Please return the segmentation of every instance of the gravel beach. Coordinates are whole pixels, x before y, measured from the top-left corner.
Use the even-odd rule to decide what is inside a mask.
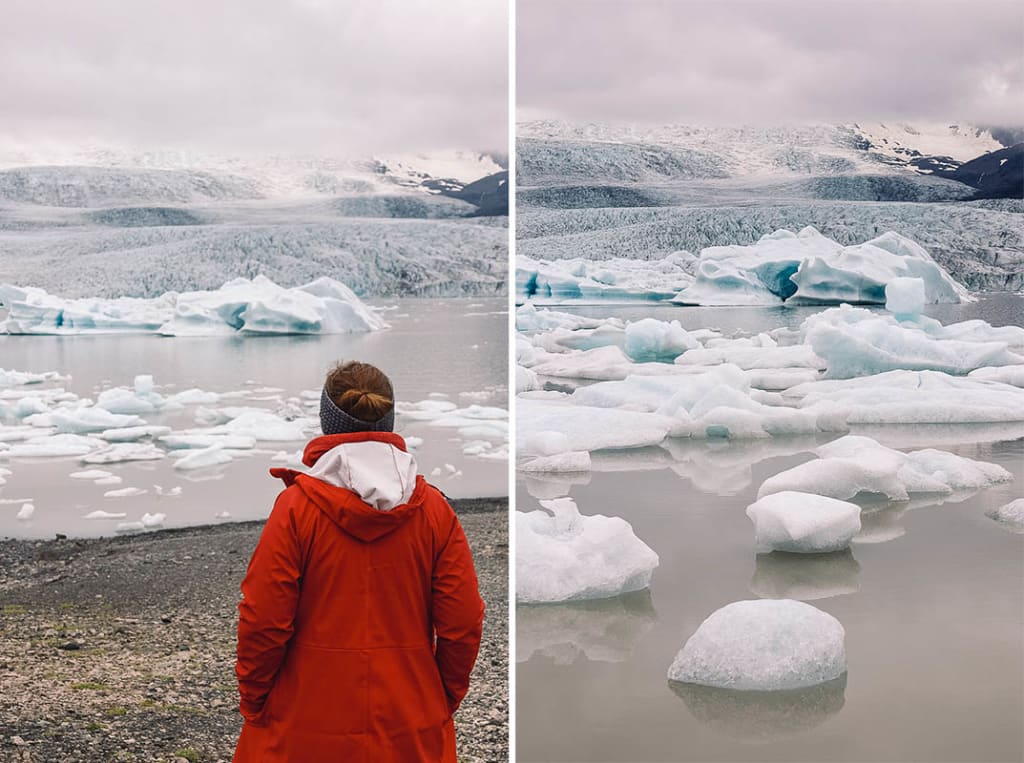
[[[257,522],[163,531],[125,537],[84,540],[0,541],[0,760],[39,763],[129,761],[229,761],[241,726],[233,668],[239,585],[263,525]],[[471,544],[487,612],[482,646],[468,695],[456,717],[460,763],[493,763],[508,758],[508,499],[452,500]]]

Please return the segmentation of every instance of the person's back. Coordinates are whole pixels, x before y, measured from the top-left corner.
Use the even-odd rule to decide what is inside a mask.
[[[235,756],[235,761],[455,761],[454,728],[451,717],[465,693],[480,640],[483,611],[468,545],[457,519],[440,492],[423,481],[401,438],[389,432],[361,432],[318,437],[307,446],[304,460],[311,468],[309,475],[287,470],[271,470],[289,485],[278,498],[243,583],[239,627],[238,674],[245,724]]]

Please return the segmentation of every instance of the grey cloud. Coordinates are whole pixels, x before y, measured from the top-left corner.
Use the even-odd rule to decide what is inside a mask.
[[[342,154],[456,148],[503,149],[507,143],[507,0],[147,0],[139,3],[129,0],[6,0],[0,29],[0,134],[34,140],[120,142],[173,145],[201,148]]]
[[[900,2],[833,0],[519,0],[517,7],[517,82],[518,118],[554,117],[567,119],[648,122],[748,122],[886,120],[962,120],[985,124],[1024,124],[1024,6],[1016,0],[912,0]]]

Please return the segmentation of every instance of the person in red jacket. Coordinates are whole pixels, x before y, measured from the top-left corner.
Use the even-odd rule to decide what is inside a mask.
[[[328,376],[321,398],[320,418],[324,435],[308,443],[303,459],[310,472],[271,469],[287,486],[277,499],[242,582],[236,668],[244,723],[234,757],[235,762],[457,763],[453,715],[466,693],[481,638],[484,609],[468,544],[460,523],[441,492],[424,481],[402,438],[395,434],[392,384],[377,367],[352,361],[336,367]]]

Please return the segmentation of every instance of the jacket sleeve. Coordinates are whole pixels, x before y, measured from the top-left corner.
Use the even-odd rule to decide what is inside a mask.
[[[242,599],[239,605],[239,616],[236,673],[239,685],[241,715],[250,721],[257,721],[267,696],[274,683],[294,630],[294,621],[299,595],[302,559],[292,512],[287,497],[291,491],[286,490],[279,496],[264,528],[241,585]]]
[[[476,660],[481,639],[484,614],[484,603],[479,594],[478,583],[469,546],[463,530],[453,513],[450,531],[435,563],[432,581],[432,609],[436,640],[435,657],[452,714],[456,711],[468,690],[470,675]]]

